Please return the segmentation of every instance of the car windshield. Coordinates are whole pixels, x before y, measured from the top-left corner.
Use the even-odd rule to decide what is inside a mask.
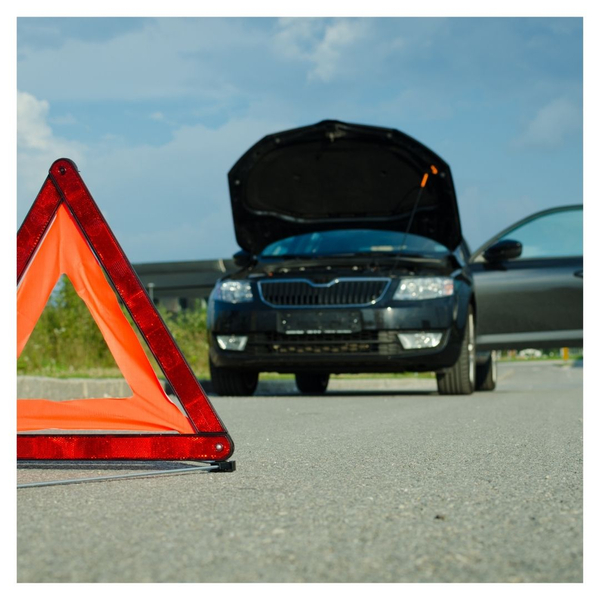
[[[446,254],[450,251],[441,244],[425,237],[401,232],[382,230],[353,229],[351,230],[336,230],[310,233],[289,237],[270,244],[261,253],[261,257],[305,257],[338,256],[365,254],[397,254],[401,252],[408,254]]]

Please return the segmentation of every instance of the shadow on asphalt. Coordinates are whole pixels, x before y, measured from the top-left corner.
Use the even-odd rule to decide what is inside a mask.
[[[356,390],[328,391],[323,394],[303,394],[299,392],[282,392],[262,393],[257,391],[252,397],[254,398],[281,397],[324,397],[322,398],[333,397],[366,396],[372,397],[377,396],[437,396],[437,391],[407,390],[391,390]]]
[[[326,393],[318,396],[327,397],[354,396],[426,396],[437,395],[437,390],[429,389],[409,389],[405,388],[401,389],[391,386],[383,389],[375,384],[373,388],[365,388],[364,381],[353,390],[351,380],[344,382],[344,389],[328,389]],[[279,381],[275,380],[271,381],[259,381],[258,388],[252,397],[256,398],[267,397],[313,397],[317,395],[305,394],[299,392],[293,381]],[[213,390],[210,380],[199,380],[204,391],[208,394],[218,396]]]

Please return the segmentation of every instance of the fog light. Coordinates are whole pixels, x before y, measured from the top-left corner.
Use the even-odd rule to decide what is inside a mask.
[[[433,348],[439,345],[442,337],[442,333],[426,332],[417,332],[413,333],[401,333],[397,335],[404,349],[414,349]]]
[[[246,346],[248,338],[247,336],[229,335],[217,335],[216,337],[219,347],[224,350],[235,351],[243,351]]]

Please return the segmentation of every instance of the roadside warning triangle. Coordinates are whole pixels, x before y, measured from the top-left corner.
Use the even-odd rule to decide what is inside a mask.
[[[57,401],[45,399],[17,399],[17,459],[88,460],[195,460],[224,461],[233,453],[233,442],[144,288],[81,178],[74,163],[67,159],[60,159],[51,166],[48,177],[18,232],[17,241],[17,355],[23,350],[58,280],[63,274],[67,275],[96,322],[125,379],[133,392],[130,398],[103,398]],[[133,329],[123,313],[114,290],[119,296],[180,402],[183,413],[166,395]]]

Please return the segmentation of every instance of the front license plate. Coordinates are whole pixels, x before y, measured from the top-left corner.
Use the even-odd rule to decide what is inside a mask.
[[[297,311],[299,312],[280,313],[278,319],[278,331],[287,335],[330,334],[347,334],[356,332],[361,330],[361,317],[359,312],[309,311]]]

